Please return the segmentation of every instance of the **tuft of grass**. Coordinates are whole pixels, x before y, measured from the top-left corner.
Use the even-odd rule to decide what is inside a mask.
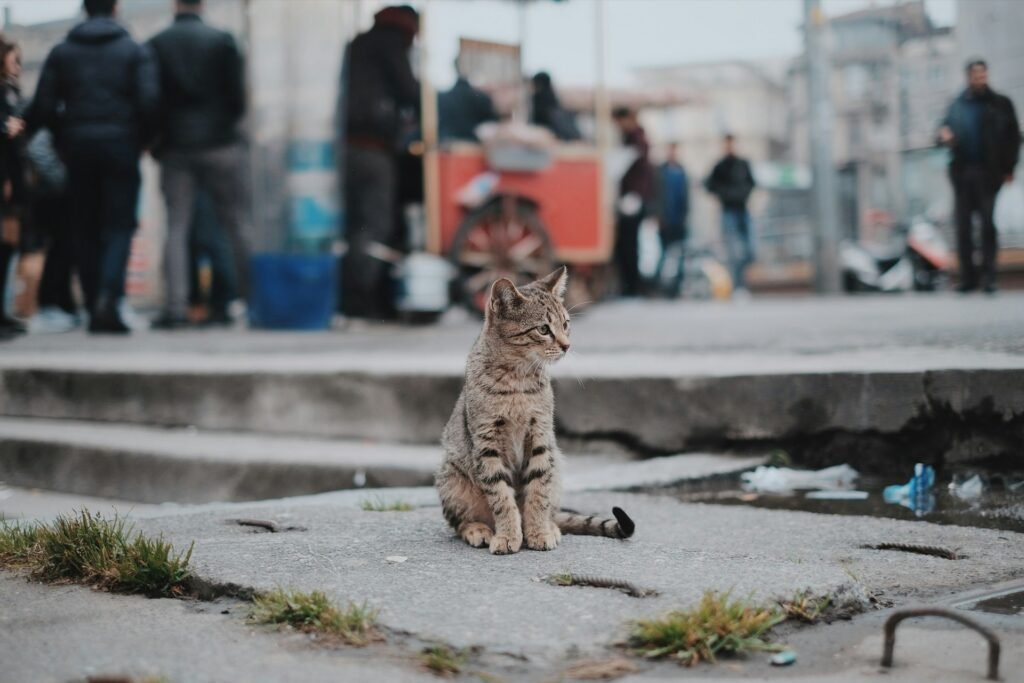
[[[687,666],[692,666],[701,661],[714,662],[718,656],[738,654],[747,651],[779,651],[781,646],[769,643],[764,639],[770,629],[785,619],[785,614],[777,608],[753,605],[741,600],[733,600],[729,592],[721,593],[707,591],[696,606],[688,610],[673,611],[657,619],[639,620],[633,623],[629,643],[637,653],[649,658],[672,658]]]
[[[461,673],[462,667],[466,663],[467,656],[464,652],[455,650],[445,645],[437,645],[425,649],[420,653],[419,658],[423,667],[436,675],[444,677],[455,676]]]
[[[13,567],[21,567],[29,564],[34,550],[37,546],[42,528],[34,524],[22,524],[18,522],[9,522],[0,518],[0,566]]]
[[[387,502],[379,498],[372,500],[363,500],[360,504],[362,511],[383,512],[401,512],[410,511],[414,509],[412,505],[403,501],[397,501]]]
[[[111,519],[83,510],[68,516],[60,516],[51,524],[23,525],[0,522],[0,565],[30,569],[37,578],[48,581],[74,581],[117,592],[140,593],[152,596],[177,596],[185,591],[190,574],[188,567],[191,557],[193,545],[185,553],[175,554],[173,547],[160,537],[153,539],[134,532],[125,519],[115,516]]]
[[[381,637],[375,626],[377,611],[369,608],[364,604],[349,603],[346,608],[339,608],[322,591],[309,592],[291,591],[279,588],[271,592],[259,594],[253,598],[253,606],[250,613],[252,623],[287,624],[302,631],[335,637],[350,645],[362,646]]]
[[[810,624],[816,623],[829,608],[833,598],[829,595],[818,598],[814,597],[809,591],[797,591],[790,599],[779,601],[779,605],[787,618]]]

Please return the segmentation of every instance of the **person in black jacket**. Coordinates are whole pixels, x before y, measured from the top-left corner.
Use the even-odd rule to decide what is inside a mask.
[[[129,333],[118,312],[118,299],[122,296],[131,240],[137,225],[136,210],[140,185],[139,159],[142,149],[148,144],[159,103],[159,81],[155,63],[149,50],[132,40],[127,31],[114,20],[118,0],[84,0],[87,20],[76,26],[46,59],[28,117],[29,129],[42,124],[53,130],[67,164],[70,211],[75,224],[80,278],[90,316],[90,333]]]
[[[548,128],[560,141],[578,141],[582,137],[573,114],[564,108],[554,88],[550,75],[546,72],[538,72],[531,80],[532,93],[531,98],[531,115],[530,120],[532,124]]]
[[[498,115],[491,97],[485,92],[477,88],[470,83],[461,66],[461,59],[456,59],[455,64],[457,79],[453,87],[438,95],[438,136],[441,141],[459,141],[478,142],[476,128],[483,123],[497,121]]]
[[[374,25],[370,30],[355,37],[347,48],[343,73],[347,76],[344,88],[344,178],[346,213],[345,235],[348,247],[342,262],[341,309],[349,317],[388,319],[396,316],[388,264],[370,255],[374,244],[393,246],[402,241],[397,218],[398,194],[398,152],[402,137],[404,114],[418,111],[419,85],[412,72],[408,54],[419,28],[419,15],[413,8],[404,5],[384,8],[374,16]]]
[[[735,137],[728,133],[723,139],[725,155],[715,166],[705,182],[706,189],[718,198],[721,204],[723,237],[732,273],[735,295],[742,297],[750,296],[746,284],[745,271],[754,260],[754,245],[747,202],[756,184],[748,161],[735,155]]]
[[[164,273],[167,290],[165,311],[153,324],[157,329],[174,329],[188,326],[189,278],[188,240],[198,188],[205,190],[214,204],[220,225],[225,229],[231,242],[240,294],[246,294],[249,227],[244,176],[245,153],[239,128],[246,106],[242,57],[232,36],[202,22],[202,0],[178,0],[174,23],[150,40],[160,68],[163,109],[159,128],[158,149],[161,165],[161,183],[167,208],[167,240],[164,252]],[[227,309],[212,312],[219,318],[227,318]]]
[[[988,85],[988,68],[983,60],[973,59],[966,66],[968,86],[951,104],[939,132],[939,141],[952,149],[949,172],[954,191],[961,282],[959,288],[962,293],[977,289],[978,277],[974,256],[972,216],[975,212],[980,215],[982,226],[981,284],[987,293],[994,293],[996,288],[997,233],[993,215],[996,196],[1002,184],[1011,182],[1020,154],[1021,132],[1012,102],[1006,97],[993,91]]]

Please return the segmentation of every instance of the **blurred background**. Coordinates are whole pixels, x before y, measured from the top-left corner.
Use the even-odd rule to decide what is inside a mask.
[[[813,281],[814,230],[804,5],[800,0],[628,0],[585,1],[433,0],[412,3],[425,16],[420,36],[410,55],[416,69],[434,90],[443,91],[455,81],[453,61],[467,41],[485,55],[504,45],[515,48],[516,77],[547,71],[586,140],[600,137],[595,105],[597,86],[607,86],[608,109],[623,104],[637,109],[658,163],[669,142],[677,142],[691,184],[690,240],[722,255],[717,201],[699,186],[720,155],[722,134],[734,133],[741,154],[750,160],[758,184],[750,203],[758,259],[748,273],[751,290],[807,292]],[[934,146],[935,131],[950,100],[964,87],[962,64],[969,55],[987,59],[995,88],[1018,103],[1024,101],[1024,48],[1016,35],[1024,20],[1024,4],[1007,0],[824,0],[823,46],[828,56],[832,116],[830,130],[838,237],[881,246],[899,241],[898,229],[920,215],[929,218],[954,244],[945,149]],[[343,51],[348,40],[369,27],[384,2],[373,0],[206,0],[206,21],[234,33],[245,51],[251,110],[247,118],[254,225],[253,247],[258,251],[321,251],[344,235],[344,200],[338,175],[337,119]],[[46,54],[80,18],[79,0],[16,0],[3,3],[5,32],[23,47],[23,90],[30,95]],[[155,162],[145,161],[141,228],[134,242],[127,292],[136,306],[153,307],[161,300],[160,256],[164,217]],[[122,0],[120,17],[136,39],[146,40],[168,24],[174,11],[169,0]],[[1001,230],[1003,285],[1012,287],[1024,268],[1024,232],[1016,231],[1019,220]],[[489,92],[504,115],[514,109],[516,96],[503,91],[502,79],[478,65],[474,82]],[[642,266],[652,269],[656,239],[641,243]],[[616,140],[609,136],[605,150],[606,161]]]

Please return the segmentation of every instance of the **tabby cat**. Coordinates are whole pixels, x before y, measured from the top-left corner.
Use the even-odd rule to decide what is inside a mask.
[[[569,349],[569,315],[563,304],[568,272],[563,267],[546,277],[518,288],[509,279],[498,279],[492,286],[482,331],[468,356],[465,384],[441,438],[446,456],[436,478],[445,518],[465,542],[474,547],[488,546],[492,554],[518,553],[525,539],[526,547],[537,550],[552,550],[559,544],[562,533],[598,535],[622,539],[632,536],[634,523],[620,508],[613,508],[614,519],[603,519],[560,510],[562,456],[555,442],[552,389],[546,366],[562,358]]]

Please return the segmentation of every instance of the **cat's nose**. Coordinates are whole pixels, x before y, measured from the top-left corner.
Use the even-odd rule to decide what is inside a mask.
[[[563,352],[568,352],[570,348],[571,344],[568,342],[563,342],[565,343],[560,342],[559,345],[561,348]]]

